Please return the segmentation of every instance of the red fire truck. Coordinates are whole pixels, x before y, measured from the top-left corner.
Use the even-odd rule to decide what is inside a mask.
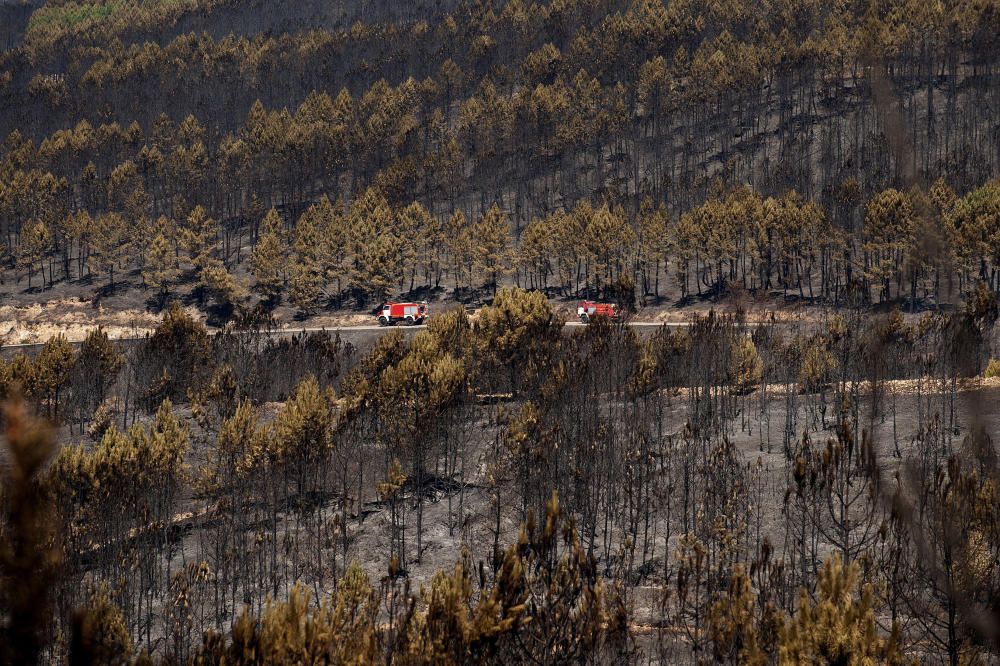
[[[577,312],[581,322],[585,324],[590,322],[592,318],[602,316],[616,321],[620,320],[620,313],[617,305],[610,303],[601,303],[584,300],[578,304]]]
[[[414,325],[423,323],[427,316],[428,311],[427,302],[413,303],[399,303],[392,302],[388,303],[384,303],[381,310],[378,315],[378,321],[380,325],[385,326],[401,323],[405,325]]]

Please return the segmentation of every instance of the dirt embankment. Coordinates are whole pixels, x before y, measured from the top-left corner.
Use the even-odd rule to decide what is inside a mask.
[[[121,310],[109,310],[94,305],[89,301],[77,299],[63,299],[23,306],[0,305],[0,344],[27,344],[44,342],[53,336],[61,333],[71,341],[82,341],[91,330],[101,327],[114,339],[141,336],[152,331],[162,319],[161,315],[137,309]]]
[[[39,344],[58,334],[63,334],[70,342],[79,342],[86,338],[89,332],[100,327],[113,339],[124,339],[141,337],[152,332],[162,320],[162,314],[138,308],[106,308],[84,299],[67,298],[25,305],[0,305],[0,345]],[[306,328],[330,328],[369,325],[375,323],[371,315],[352,313],[331,313],[315,316],[303,321],[278,321],[279,326],[291,330]],[[205,321],[205,314],[194,307],[187,307],[188,312],[198,320]],[[215,331],[214,327],[209,326],[209,331]]]

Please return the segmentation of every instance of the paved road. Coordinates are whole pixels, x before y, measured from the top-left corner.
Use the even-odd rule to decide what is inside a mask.
[[[373,333],[381,334],[392,330],[415,331],[426,329],[427,325],[401,326],[394,326],[384,327],[373,323],[373,325],[365,325],[276,329],[269,334],[273,337],[290,337],[307,333],[317,333],[325,331],[331,333],[339,333],[342,338],[350,339],[356,336],[361,338],[372,337]],[[675,329],[689,327],[687,322],[651,322],[633,321],[626,323],[627,326],[645,331],[651,331],[664,327]],[[0,346],[0,352],[13,353],[17,351],[30,351],[41,348],[45,343],[25,343]],[[577,321],[567,321],[564,327],[573,329],[581,328],[587,325]],[[116,342],[128,342],[132,340],[141,340],[145,338],[118,338]],[[212,330],[209,335],[218,335],[218,330]],[[80,341],[73,341],[72,345],[79,345]]]

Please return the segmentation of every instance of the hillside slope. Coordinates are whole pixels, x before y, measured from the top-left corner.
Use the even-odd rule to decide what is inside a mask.
[[[1,260],[22,297],[63,284],[66,295],[101,296],[141,287],[134,299],[155,302],[178,296],[228,309],[258,302],[293,302],[302,313],[350,305],[364,309],[385,296],[452,289],[460,300],[510,282],[575,295],[652,297],[724,294],[731,286],[841,304],[845,300],[933,307],[970,292],[981,279],[996,289],[997,235],[991,230],[1000,157],[1000,114],[995,77],[998,15],[990,4],[961,4],[922,14],[918,3],[897,0],[875,15],[860,7],[793,1],[796,12],[762,1],[755,12],[708,3],[478,3],[408,7],[398,16],[393,5],[252,4],[192,1],[187,3],[51,4],[35,13],[26,43],[0,62],[0,171],[10,184],[0,191]]]

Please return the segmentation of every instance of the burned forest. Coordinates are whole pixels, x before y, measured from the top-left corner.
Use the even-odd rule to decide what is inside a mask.
[[[1000,662],[1000,180],[1000,3],[996,0],[301,0],[0,0],[0,663],[162,666],[220,664],[991,664]]]

